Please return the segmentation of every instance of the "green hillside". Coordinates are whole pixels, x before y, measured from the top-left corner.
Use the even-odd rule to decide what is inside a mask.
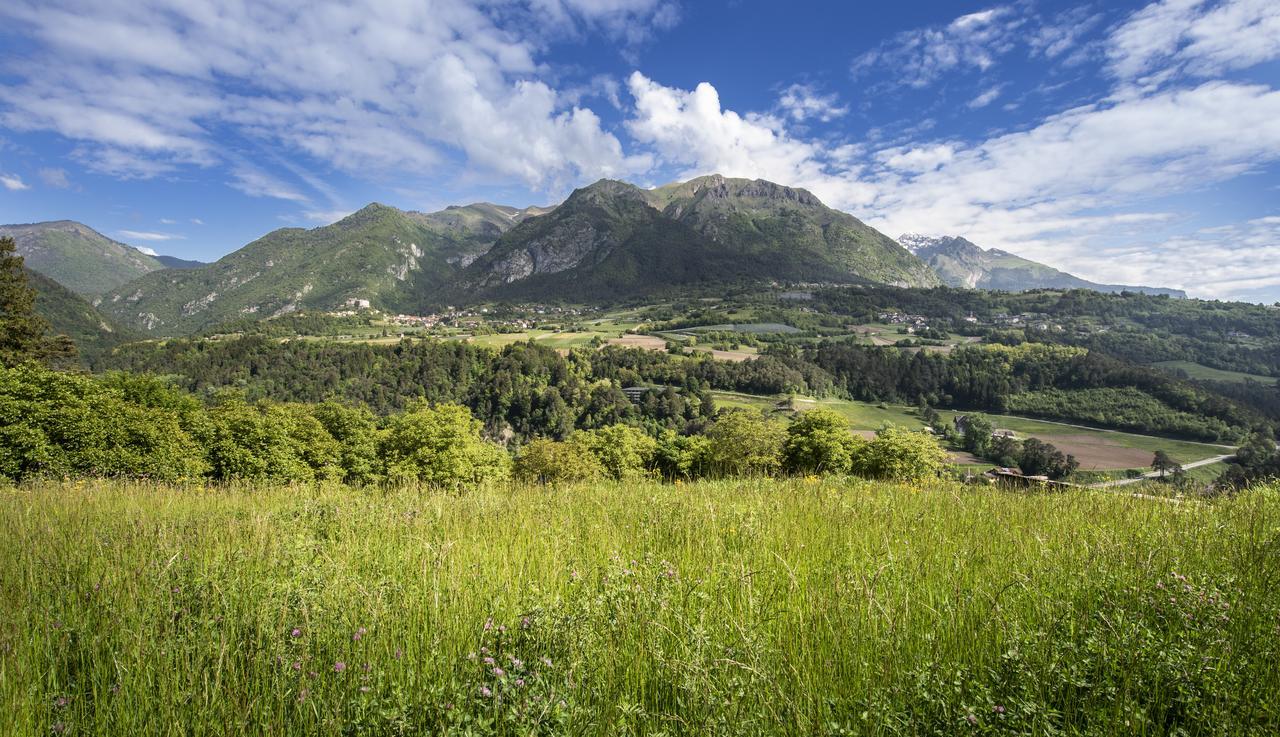
[[[57,335],[67,335],[75,342],[81,353],[92,353],[103,348],[133,339],[137,336],[131,331],[120,328],[102,315],[85,299],[53,280],[39,273],[27,269],[26,274],[29,285],[37,291],[35,311],[50,324],[50,333]]]
[[[369,300],[373,306],[394,310],[404,309],[432,296],[436,290],[487,246],[518,217],[518,211],[490,206],[469,206],[431,214],[411,213],[373,203],[335,224],[313,229],[289,228],[277,230],[212,264],[185,270],[168,270],[143,277],[103,296],[97,306],[122,322],[159,334],[181,334],[245,316],[269,317],[299,310],[340,308],[350,300]]]
[[[492,298],[526,298],[598,300],[661,293],[675,287],[721,287],[732,284],[784,281],[854,283],[880,282],[932,287],[939,282],[923,263],[888,238],[846,214],[828,208],[807,192],[770,183],[713,176],[647,191],[624,182],[604,180],[578,190],[550,214],[526,220],[508,232],[468,270],[457,292],[459,299],[469,294]]]
[[[0,225],[0,235],[15,238],[18,254],[23,256],[27,267],[48,277],[82,295],[98,295],[145,274],[166,268],[159,260],[125,244],[113,240],[78,222],[64,220],[20,225]]]

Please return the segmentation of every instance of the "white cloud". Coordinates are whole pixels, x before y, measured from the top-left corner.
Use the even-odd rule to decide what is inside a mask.
[[[981,93],[966,105],[971,109],[979,109],[988,106],[998,98],[1002,91],[1004,85],[994,85]]]
[[[0,174],[0,184],[6,189],[12,191],[18,191],[30,189],[28,185],[24,182],[21,177],[15,174]]]
[[[1164,0],[1150,4],[1136,12],[1110,34],[1108,52],[1111,72],[1119,78],[1149,84],[1157,84],[1181,72],[1195,76],[1208,77],[1232,70],[1251,67],[1280,57],[1280,4],[1272,0]]]
[[[178,223],[176,220],[168,218],[161,218],[157,221],[162,224],[171,225]]]
[[[253,197],[266,197],[302,203],[310,202],[310,198],[261,170],[246,164],[241,164],[232,171],[233,180],[226,184],[231,187]]]
[[[823,122],[829,122],[848,113],[849,107],[838,104],[838,96],[834,94],[822,95],[813,86],[796,83],[785,89],[779,99],[778,105],[787,116],[797,122],[803,122],[811,119]]]
[[[206,223],[202,219],[196,218],[192,218],[190,221],[191,223],[197,225],[202,226]]]
[[[141,231],[127,230],[118,230],[118,234],[126,238],[137,240],[156,242],[185,239],[185,236],[162,232]]]
[[[352,214],[355,211],[344,209],[336,209],[332,210],[314,210],[303,212],[305,219],[323,224],[330,224],[343,219]]]
[[[895,75],[900,84],[917,88],[928,86],[946,72],[957,69],[985,71],[996,63],[997,58],[1016,48],[1022,37],[1019,30],[1026,20],[1011,6],[1000,6],[959,17],[944,26],[934,26],[902,32],[856,58],[850,69],[856,77],[877,68]]]
[[[1226,181],[1280,159],[1280,93],[1263,86],[1218,82],[1141,97],[1079,107],[1048,117],[1027,130],[1000,135],[971,145],[954,142],[925,143],[836,156],[829,146],[795,137],[776,119],[722,109],[716,89],[705,82],[691,92],[664,87],[637,73],[629,81],[636,100],[635,117],[626,124],[637,140],[651,146],[663,162],[685,175],[710,173],[763,178],[807,188],[833,206],[852,211],[884,232],[933,232],[962,234],[985,246],[1014,251],[1097,280],[1116,281],[1100,261],[1080,260],[1108,253],[1107,248],[1148,236],[1154,225],[1167,226],[1173,218],[1167,213],[1141,209],[1149,200]],[[1170,251],[1163,256],[1165,265],[1195,275],[1199,256]],[[1258,263],[1246,268],[1234,260],[1223,269],[1239,268],[1242,276],[1257,277]],[[1227,273],[1214,277],[1226,285]]]
[[[0,124],[18,130],[52,130],[78,143],[75,157],[93,171],[121,177],[154,177],[186,167],[224,163],[231,154],[219,142],[241,136],[263,147],[305,154],[321,164],[366,178],[454,167],[460,152],[473,171],[520,179],[531,186],[554,186],[562,180],[621,175],[645,168],[646,160],[630,158],[592,110],[578,107],[540,78],[548,71],[537,59],[557,36],[599,32],[631,43],[678,20],[678,6],[662,0],[526,0],[476,5],[465,0],[407,3],[329,1],[298,7],[290,0],[232,5],[203,0],[177,4],[164,0],[15,0],[0,5],[0,23],[36,42],[36,51],[4,69],[13,82],[0,88]]]
[[[134,246],[135,250],[150,256],[154,257],[160,255],[153,249],[148,247],[142,246]]]
[[[60,189],[68,189],[71,185],[66,170],[61,168],[43,168],[38,171],[39,178],[48,186]]]

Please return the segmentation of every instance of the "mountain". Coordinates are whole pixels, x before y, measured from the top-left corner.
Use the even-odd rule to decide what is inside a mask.
[[[984,249],[963,238],[952,236],[933,237],[914,234],[904,234],[897,241],[929,265],[948,286],[1009,291],[1023,291],[1042,288],[1059,289],[1088,289],[1101,292],[1117,293],[1125,291],[1186,298],[1186,293],[1180,290],[1154,287],[1101,284],[1089,281],[1040,263],[997,249]]]
[[[50,323],[50,333],[57,335],[66,335],[73,339],[82,354],[91,354],[104,348],[134,339],[138,336],[129,330],[122,329],[103,316],[84,298],[50,278],[26,268],[27,283],[36,291],[35,311]]]
[[[83,295],[96,295],[107,291],[145,274],[165,268],[159,260],[123,243],[113,240],[78,222],[64,220],[20,225],[0,225],[0,236],[14,237],[18,254],[24,257],[26,266]]]
[[[169,269],[147,274],[102,296],[95,303],[100,310],[126,324],[162,334],[182,334],[244,316],[270,317],[305,308],[334,309],[354,300],[369,300],[373,306],[393,310],[411,309],[437,292],[454,274],[484,252],[505,231],[526,217],[525,211],[484,203],[427,214],[405,211],[375,203],[331,225],[313,229],[291,228],[278,229],[211,264],[183,270]]]
[[[205,262],[194,260],[188,260],[166,255],[158,254],[153,257],[158,260],[165,268],[182,269],[187,269],[196,268],[206,265]]]
[[[760,180],[729,179],[714,175],[646,191],[625,182],[603,180],[573,192],[565,202],[546,215],[528,218],[502,235],[492,247],[463,273],[455,294],[499,298],[600,300],[660,293],[672,287],[711,287],[772,281],[861,283],[878,282],[927,287],[941,283],[926,266],[891,239],[848,215],[826,207],[810,193]]]

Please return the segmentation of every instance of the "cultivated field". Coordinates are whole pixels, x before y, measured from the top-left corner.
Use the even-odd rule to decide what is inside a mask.
[[[1274,384],[1278,381],[1275,377],[1271,377],[1213,368],[1189,361],[1166,361],[1153,364],[1159,367],[1172,370],[1185,372],[1190,378],[1220,381],[1228,381],[1241,382],[1249,380],[1267,384]]]
[[[947,484],[910,487],[835,481],[751,481],[677,485],[610,484],[554,489],[500,487],[454,492],[312,488],[183,489],[110,483],[30,486],[0,491],[0,708],[8,735],[510,734],[827,735],[876,734],[1275,734],[1280,720],[1280,491],[1256,490],[1218,502],[1173,504],[1098,491],[1032,496]]]
[[[1034,437],[1055,445],[1065,452],[1076,455],[1082,471],[1110,471],[1149,467],[1155,450],[1164,450],[1177,460],[1186,463],[1221,455],[1227,450],[1225,446],[1081,427],[1006,415],[985,414],[997,429],[1012,430],[1018,438]],[[833,409],[848,418],[853,429],[867,433],[887,424],[918,430],[923,427],[915,408],[901,405],[875,404],[828,398],[820,399],[797,397],[794,406],[800,410],[818,407]],[[786,397],[765,397],[729,392],[712,392],[719,406],[772,410]],[[941,411],[943,419],[950,423],[958,413],[950,411]],[[969,463],[964,457],[958,457],[956,462]],[[977,465],[991,465],[978,460]]]

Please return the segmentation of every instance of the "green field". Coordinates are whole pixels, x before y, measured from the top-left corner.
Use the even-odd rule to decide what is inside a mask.
[[[1268,384],[1276,384],[1279,379],[1273,377],[1216,369],[1188,361],[1162,361],[1152,365],[1174,372],[1179,371],[1185,372],[1190,378],[1219,381],[1240,382],[1250,380]]]
[[[1031,495],[947,484],[911,487],[834,480],[599,485],[553,489],[497,487],[460,492],[299,487],[208,489],[98,483],[0,489],[0,704],[7,734],[156,735],[534,734],[807,735],[906,734],[1269,734],[1280,721],[1280,586],[1280,495],[1259,490],[1220,502],[1172,504],[1101,492]]]
[[[1158,450],[1164,450],[1183,463],[1221,455],[1228,451],[1223,446],[1075,426],[1012,416],[986,414],[996,428],[1012,430],[1018,438],[1035,437],[1062,444],[1070,442],[1076,445],[1077,455],[1083,470],[1121,470],[1129,468],[1145,468],[1149,463],[1149,455]],[[912,429],[924,428],[916,413],[916,408],[901,405],[875,404],[828,398],[820,399],[797,397],[795,404],[798,409],[817,407],[832,409],[847,417],[855,430],[875,430],[887,423]],[[726,407],[739,407],[772,411],[785,397],[766,397],[728,392],[713,392],[717,404]],[[950,423],[958,413],[951,411],[941,411],[943,418]]]

